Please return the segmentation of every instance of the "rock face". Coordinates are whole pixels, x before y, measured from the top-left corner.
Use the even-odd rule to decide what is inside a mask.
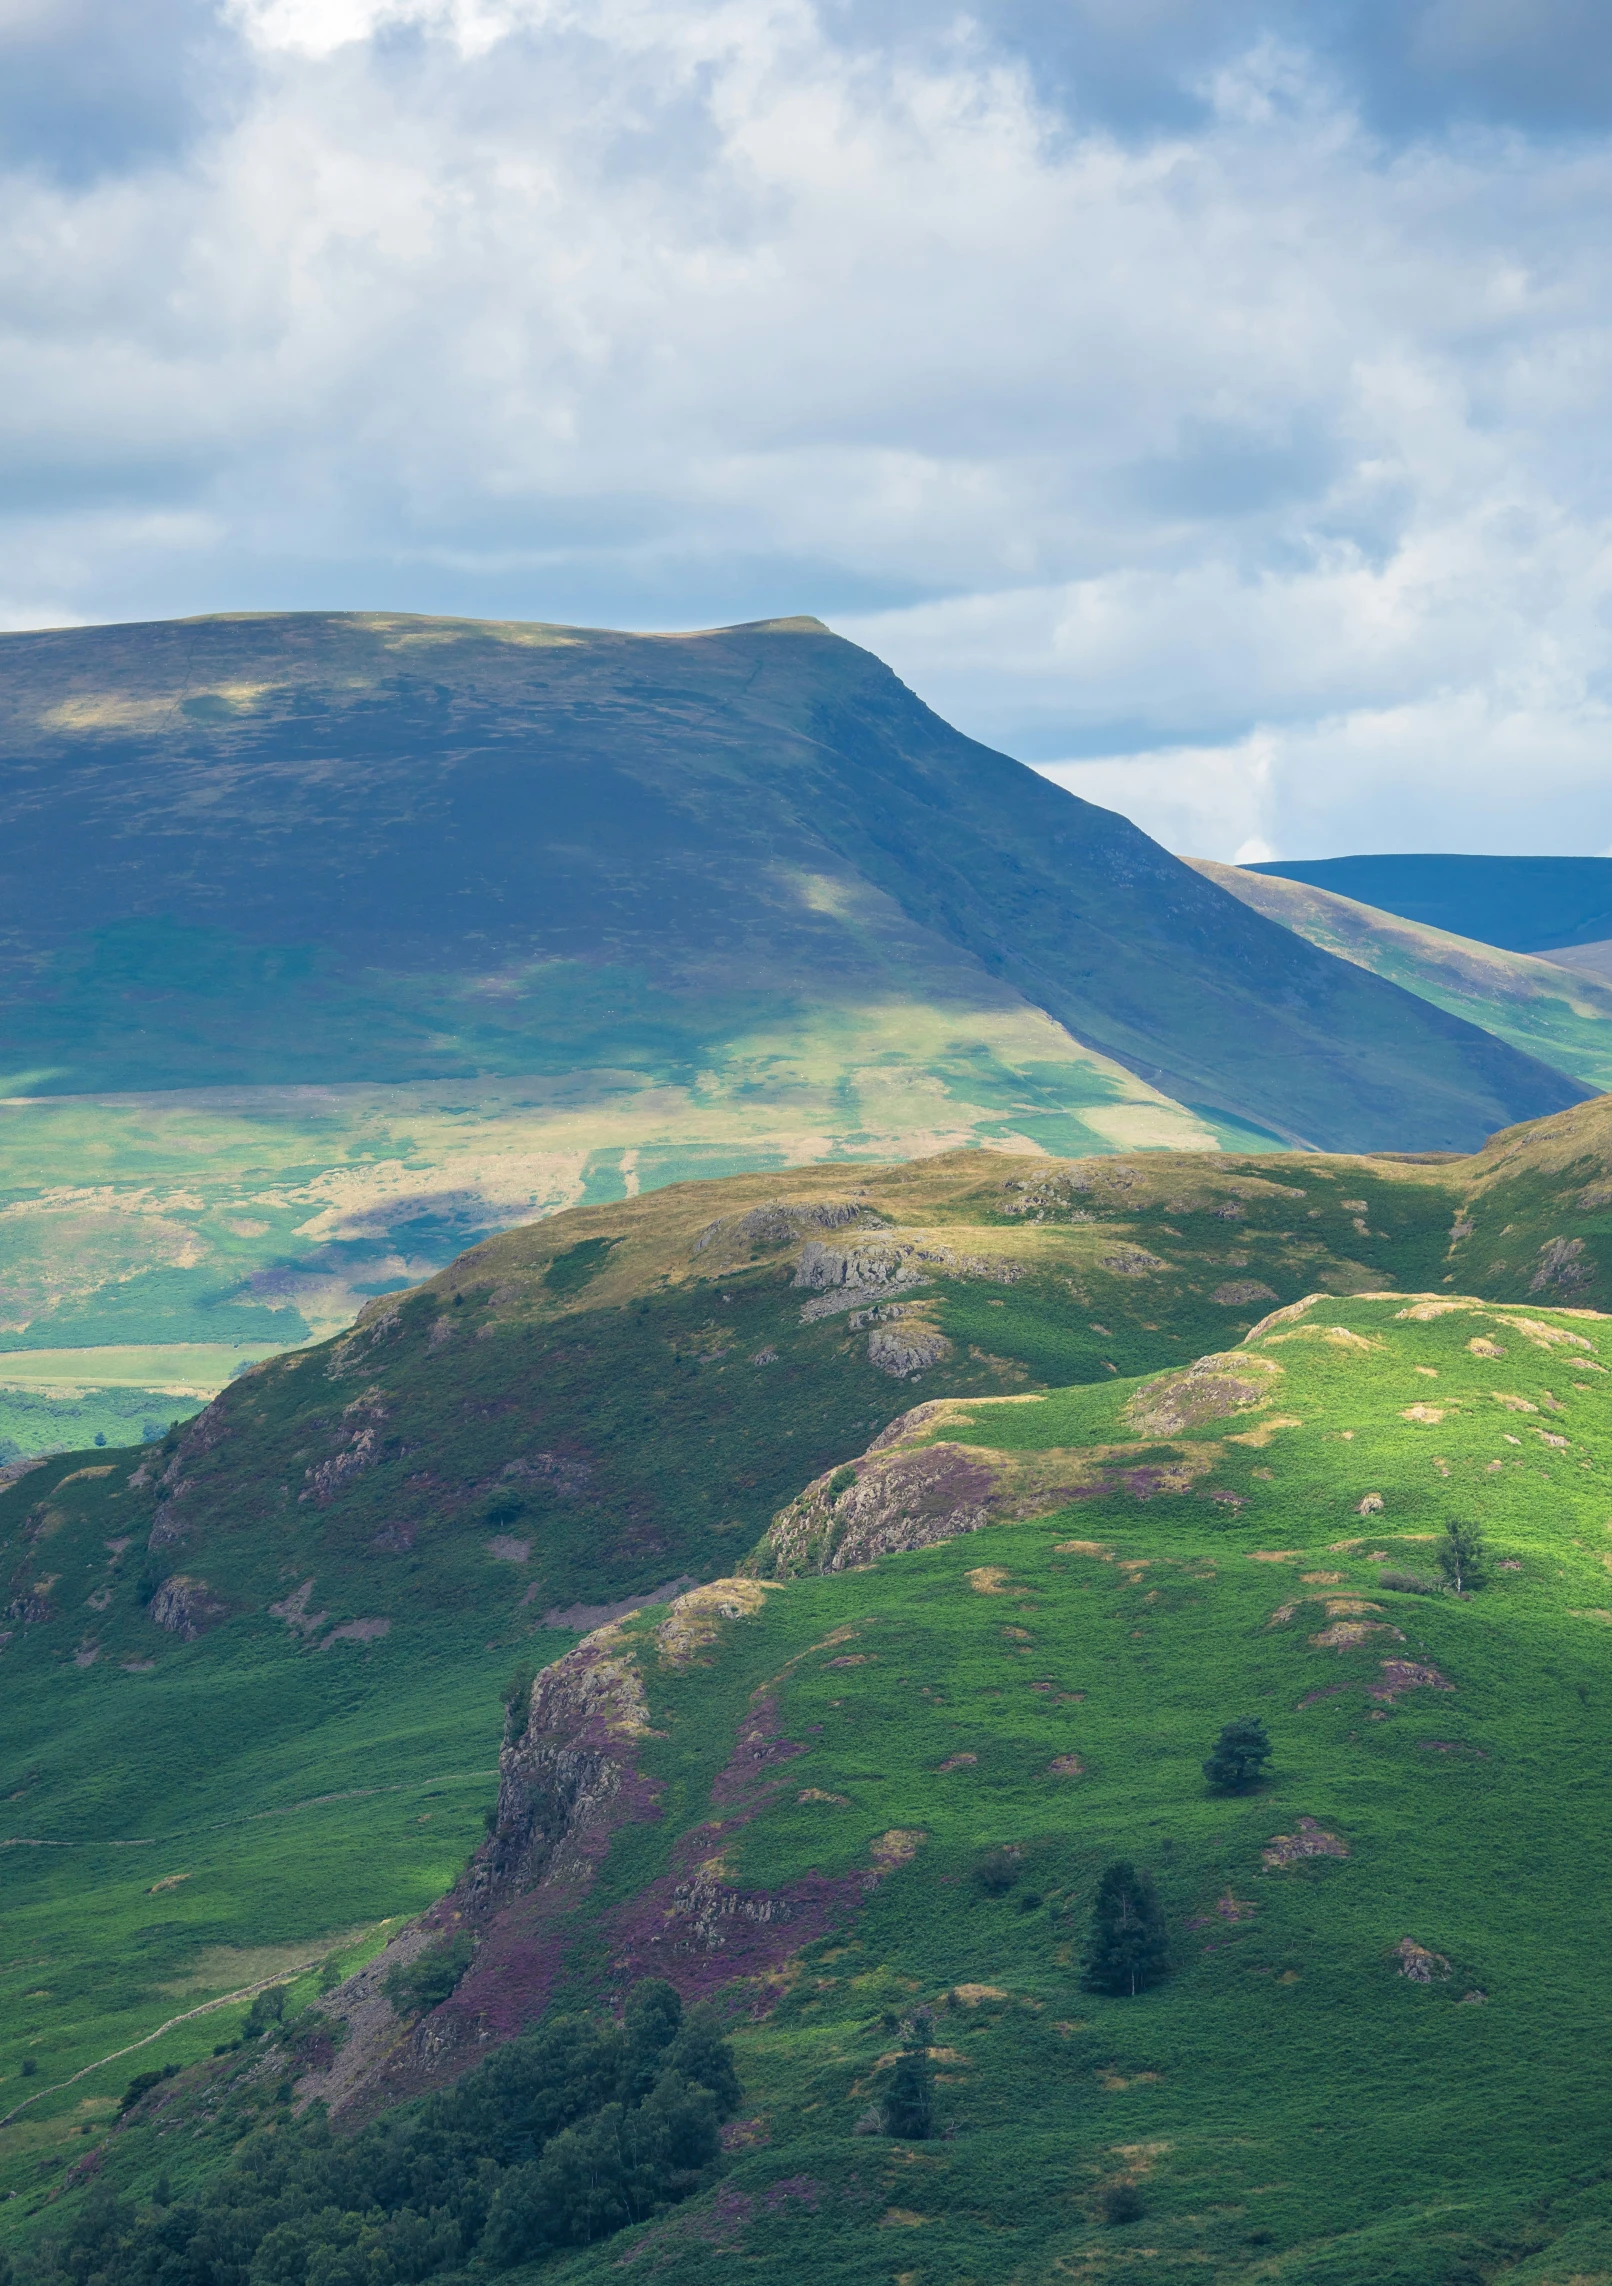
[[[881,1555],[920,1548],[984,1528],[1000,1501],[997,1473],[977,1454],[953,1444],[938,1444],[863,1458],[852,1483],[834,1491],[845,1471],[819,1480],[776,1518],[754,1560],[764,1578],[838,1572],[868,1564]]]
[[[1175,1437],[1190,1429],[1269,1402],[1282,1369],[1274,1360],[1244,1351],[1207,1355],[1182,1371],[1146,1383],[1129,1402],[1124,1411],[1130,1425],[1145,1435]]]
[[[789,1201],[780,1199],[708,1224],[696,1237],[693,1252],[697,1255],[710,1251],[717,1261],[728,1261],[755,1251],[766,1251],[792,1245],[807,1231],[830,1231],[850,1227],[883,1228],[883,1218],[871,1207],[858,1200]]]
[[[176,1573],[159,1586],[147,1606],[147,1616],[157,1625],[174,1634],[183,1642],[194,1642],[204,1633],[229,1616],[229,1606],[215,1595],[205,1580]]]

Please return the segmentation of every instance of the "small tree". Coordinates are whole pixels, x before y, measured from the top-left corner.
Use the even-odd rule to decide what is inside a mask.
[[[1446,1524],[1443,1539],[1437,1550],[1438,1566],[1447,1586],[1458,1595],[1485,1585],[1485,1553],[1481,1530],[1474,1524],[1451,1518]]]
[[[886,2135],[914,2140],[928,2139],[934,2132],[933,2070],[929,2055],[931,2020],[922,2012],[909,2025],[903,2047],[882,2102],[882,2121]]]
[[[1151,1877],[1123,1860],[1108,1867],[1100,1880],[1086,1952],[1083,1986],[1090,1991],[1132,1996],[1161,1980],[1168,1971],[1168,1943],[1163,1913]]]
[[[1245,1717],[1226,1724],[1222,1729],[1210,1756],[1203,1765],[1204,1775],[1215,1790],[1228,1793],[1245,1793],[1259,1783],[1272,1750],[1264,1725],[1257,1718]]]

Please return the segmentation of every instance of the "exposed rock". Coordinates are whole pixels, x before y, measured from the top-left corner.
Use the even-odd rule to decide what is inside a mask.
[[[310,1614],[308,1606],[315,1582],[310,1577],[293,1593],[277,1603],[272,1603],[267,1607],[269,1616],[283,1620],[290,1629],[305,1636],[312,1636],[323,1626],[329,1617],[328,1610]]]
[[[183,1642],[193,1642],[230,1615],[227,1603],[215,1595],[206,1581],[177,1573],[160,1585],[147,1605],[147,1615],[155,1624],[174,1634]]]
[[[305,1472],[306,1489],[298,1495],[300,1503],[312,1500],[321,1506],[327,1505],[354,1476],[375,1463],[380,1457],[380,1428],[389,1415],[380,1391],[371,1387],[345,1407],[342,1418],[346,1425],[337,1452],[327,1461],[312,1465]]]
[[[505,1534],[492,1536],[486,1544],[489,1553],[495,1560],[523,1566],[530,1560],[532,1541]]]
[[[1359,1503],[1356,1512],[1363,1517],[1384,1512],[1384,1499],[1380,1493],[1372,1492],[1366,1494]]]
[[[790,1245],[808,1231],[837,1230],[851,1226],[883,1228],[883,1218],[865,1203],[853,1200],[793,1202],[781,1200],[768,1203],[738,1215],[722,1218],[706,1226],[694,1240],[693,1254],[714,1251],[718,1259],[729,1259],[741,1253],[770,1250]]]
[[[867,1349],[869,1361],[879,1370],[895,1378],[906,1378],[921,1372],[953,1354],[951,1343],[934,1327],[918,1325],[905,1329],[882,1325],[869,1332]]]
[[[761,1609],[766,1593],[765,1584],[753,1578],[730,1577],[698,1586],[674,1599],[667,1616],[653,1632],[662,1661],[676,1669],[693,1665],[701,1652],[717,1641],[722,1622],[752,1615]]]
[[[764,1579],[838,1572],[980,1530],[992,1521],[1017,1521],[1052,1511],[1072,1500],[1122,1491],[1144,1500],[1162,1492],[1186,1492],[1217,1458],[1211,1445],[1183,1447],[1174,1457],[1137,1462],[1133,1447],[1006,1452],[942,1441],[915,1447],[891,1442],[894,1436],[920,1434],[951,1409],[947,1400],[912,1410],[884,1433],[857,1462],[854,1481],[846,1485],[843,1471],[827,1472],[780,1512],[745,1567]]]
[[[1129,1277],[1139,1277],[1166,1270],[1171,1266],[1158,1257],[1139,1247],[1127,1246],[1113,1253],[1099,1257],[1099,1266],[1113,1274]]]
[[[614,1603],[591,1605],[579,1603],[569,1607],[554,1607],[543,1615],[542,1625],[549,1628],[591,1632],[623,1618],[638,1610],[667,1602],[697,1584],[692,1575],[685,1574],[644,1594],[626,1598]]]
[[[382,1639],[389,1634],[392,1622],[389,1617],[362,1617],[332,1629],[320,1646],[320,1650],[328,1650],[332,1644],[342,1641],[370,1642]]]
[[[1377,1701],[1391,1703],[1404,1692],[1417,1687],[1451,1691],[1456,1687],[1432,1664],[1391,1659],[1381,1662],[1379,1682],[1368,1687],[1367,1695]]]
[[[394,1553],[406,1552],[414,1547],[415,1537],[412,1527],[390,1523],[374,1535],[369,1544],[371,1548],[379,1552]]]
[[[1400,1974],[1411,1981],[1428,1985],[1446,1979],[1451,1973],[1451,1963],[1447,1960],[1406,1935],[1393,1950],[1400,1963]]]
[[[1282,1369],[1276,1360],[1240,1352],[1208,1355],[1181,1371],[1171,1373],[1144,1384],[1126,1404],[1125,1419],[1142,1434],[1169,1437],[1269,1402]]]
[[[1257,1280],[1234,1280],[1223,1283],[1215,1289],[1210,1297],[1214,1303],[1224,1306],[1245,1305],[1265,1301],[1276,1301],[1278,1297],[1274,1289]]]
[[[1278,1870],[1294,1863],[1319,1857],[1347,1858],[1350,1853],[1348,1844],[1339,1836],[1323,1829],[1313,1817],[1298,1818],[1294,1834],[1276,1835],[1262,1851],[1262,1859],[1268,1869]]]
[[[1557,1237],[1546,1241],[1539,1250],[1539,1264],[1530,1282],[1530,1292],[1541,1292],[1553,1286],[1564,1291],[1570,1291],[1591,1283],[1595,1275],[1594,1264],[1584,1260],[1585,1242],[1580,1237],[1568,1238]]]

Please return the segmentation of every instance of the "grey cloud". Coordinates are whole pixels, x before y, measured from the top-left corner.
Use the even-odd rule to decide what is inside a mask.
[[[179,156],[245,87],[245,74],[238,42],[208,0],[0,0],[0,167],[33,169],[65,182],[78,183]]]

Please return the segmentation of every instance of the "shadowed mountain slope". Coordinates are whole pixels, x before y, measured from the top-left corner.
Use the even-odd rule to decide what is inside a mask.
[[[1194,859],[1194,868],[1246,903],[1318,946],[1396,983],[1583,1082],[1603,1090],[1612,1085],[1612,980],[1560,964],[1557,955],[1535,957],[1436,929],[1313,886],[1262,871]]]
[[[1612,938],[1612,858],[1393,853],[1314,860],[1271,860],[1253,864],[1248,870],[1307,884],[1449,933],[1518,952],[1546,953],[1554,949],[1600,943]]]
[[[868,939],[896,942],[919,991],[1013,997],[1175,1098],[1323,1148],[1470,1148],[1494,1127],[1565,1106],[1574,1085],[1484,1034],[1301,942],[1201,879],[1133,827],[950,730],[871,656],[804,619],[674,638],[350,614],[305,614],[20,634],[0,638],[5,816],[0,1055],[35,1093],[259,1082],[390,1080],[596,1067],[653,1049],[697,1069],[765,1005],[854,1001],[866,984]]]

